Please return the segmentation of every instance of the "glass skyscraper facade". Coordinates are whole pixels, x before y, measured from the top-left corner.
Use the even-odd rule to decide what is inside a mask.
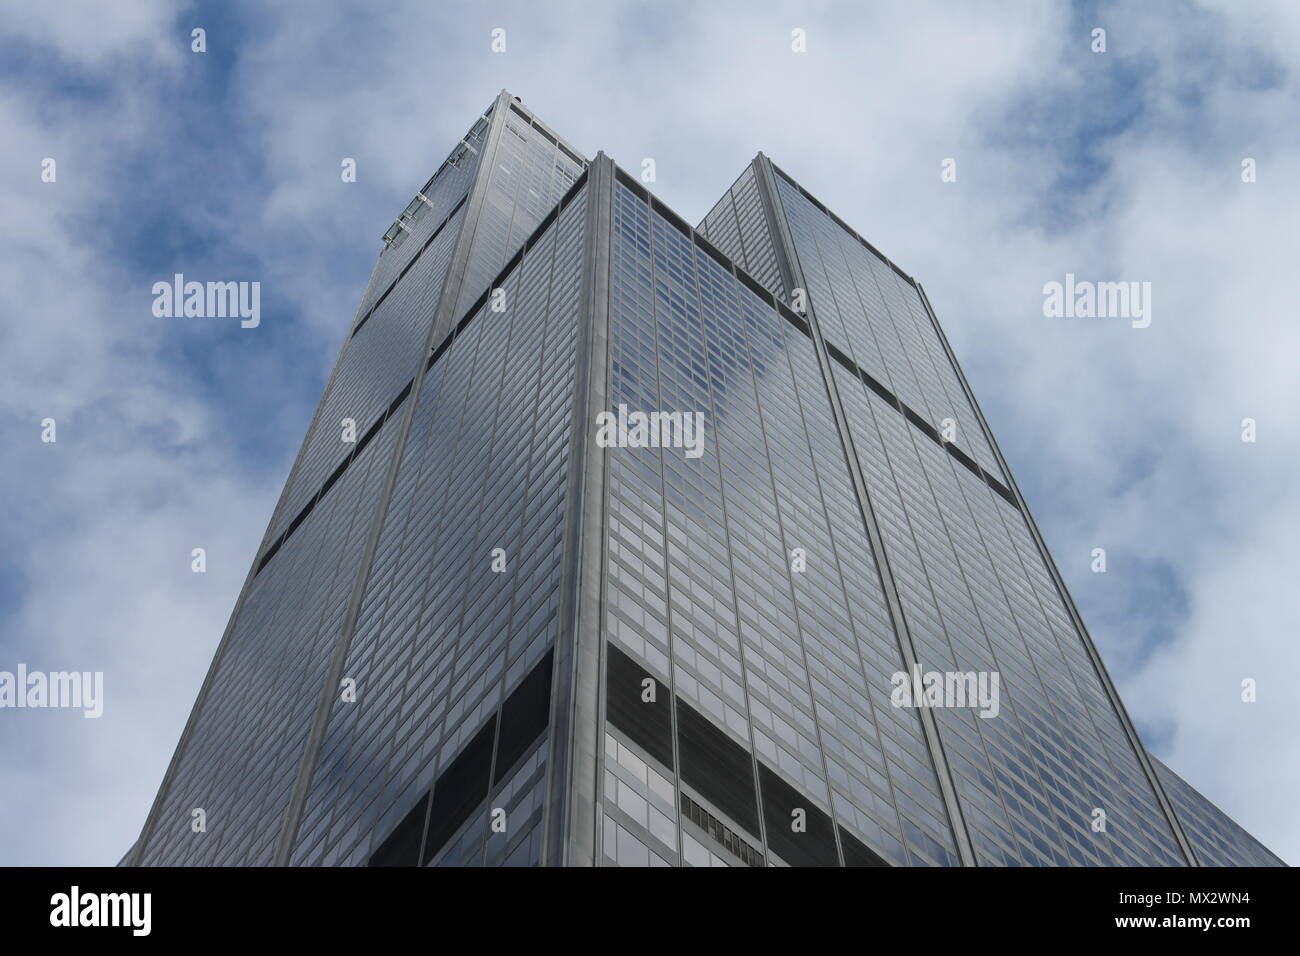
[[[385,233],[383,250],[144,829],[124,862],[139,865],[1261,865],[1281,862],[1143,749],[920,287],[760,153],[695,230],[601,153],[588,162],[504,90]],[[898,706],[896,674],[997,674],[997,715],[962,706]],[[628,411],[702,422],[699,446],[600,439],[599,417]]]

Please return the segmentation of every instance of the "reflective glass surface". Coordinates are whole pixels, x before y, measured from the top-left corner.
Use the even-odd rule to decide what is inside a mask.
[[[754,168],[751,163],[696,229],[707,238],[738,266],[784,301],[788,298],[781,279],[772,235],[768,226]]]
[[[430,368],[424,380],[344,670],[356,682],[358,701],[334,703],[298,836],[293,862],[362,863],[365,859],[554,642],[572,412],[585,202],[580,192],[504,281],[506,309],[497,314],[487,302]],[[495,549],[500,549],[505,570],[493,571]]]
[[[609,639],[640,661],[676,696],[883,856],[897,863],[956,863],[952,838],[916,713],[889,706],[887,677],[903,665],[810,340],[621,182],[615,188],[610,314],[610,406],[704,414],[707,426],[702,456],[688,459],[681,449],[609,449],[608,454],[606,629]],[[676,863],[691,845],[682,830],[679,800],[657,803],[675,827],[671,840],[661,820],[650,813],[650,784],[622,778],[603,799],[619,848],[639,841],[660,859]],[[692,797],[758,848],[764,838],[696,790]],[[657,766],[658,776],[677,786],[673,768]]]
[[[1156,758],[1152,758],[1163,787],[1173,804],[1177,814],[1202,866],[1285,866],[1286,864],[1168,767]]]
[[[392,418],[253,581],[232,622],[232,631],[214,665],[211,682],[164,795],[156,828],[144,837],[142,861],[145,865],[262,865],[270,863],[326,673],[363,553],[397,435],[399,420]],[[196,832],[194,810],[202,810],[205,829]]]
[[[951,420],[953,441],[993,476],[1004,477],[914,285],[818,206],[778,171],[775,175],[779,197],[794,243],[794,258],[807,284],[809,304],[828,343],[842,351],[869,375],[882,383],[935,429],[943,432],[946,420]]]
[[[488,188],[482,210],[474,226],[472,250],[456,312],[460,314],[469,307],[487,284],[581,175],[586,164],[562,149],[555,139],[512,107],[506,112],[493,167],[489,170]]]
[[[962,862],[943,792],[959,806],[977,865],[1179,865],[1185,860],[1049,562],[1015,496],[918,287],[783,173],[754,161],[706,216],[697,235],[626,174],[583,176],[586,163],[504,93],[395,221],[159,799],[156,819],[138,841],[143,864],[268,864],[279,846],[299,865],[531,866],[560,855],[543,837],[579,842],[557,822],[583,828],[597,864],[628,866],[950,866]],[[579,515],[576,416],[588,352],[593,347],[607,412],[700,416],[700,445],[586,447],[603,462],[604,485]],[[1157,774],[1202,864],[1277,865],[1279,860],[1157,760]],[[934,707],[932,725],[890,697],[910,646],[924,671],[998,674],[998,715],[983,719],[970,707]],[[585,746],[598,802],[547,822],[555,753],[583,759],[573,726],[557,718],[588,693],[600,727]],[[593,541],[593,595],[573,579],[585,530]],[[807,283],[807,312],[794,315],[782,270]],[[561,634],[560,612],[599,621],[598,633]],[[425,349],[438,310],[453,308],[453,332]],[[590,640],[600,649],[598,675],[582,671],[584,656]],[[359,443],[341,441],[343,417],[354,418]]]

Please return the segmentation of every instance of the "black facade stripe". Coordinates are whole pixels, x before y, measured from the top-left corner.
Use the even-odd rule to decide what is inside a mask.
[[[798,192],[811,204],[878,258],[885,263],[896,273],[910,284],[916,286],[915,280],[884,254],[814,196],[804,187],[772,162],[771,167],[787,184]]]
[[[548,729],[549,721],[553,651],[548,651],[519,683],[492,716],[481,726],[467,745],[441,771],[430,789],[425,791],[369,858],[368,867],[415,866],[428,863],[464,825],[476,808],[480,806]]]
[[[649,193],[644,186],[619,167],[615,166],[615,179],[630,190],[644,202],[649,202],[651,197]]]
[[[933,441],[942,445],[942,439],[939,432],[926,420],[918,413],[906,405],[903,405],[903,412],[904,416],[912,425],[925,434]]]
[[[693,238],[695,232],[690,225],[654,195],[650,194],[649,198],[652,210],[689,239]]]
[[[849,867],[888,867],[889,863],[873,851],[864,843],[842,826],[838,826],[839,836],[844,855],[844,866]]]
[[[554,649],[548,651],[523,680],[515,688],[502,706],[492,781],[495,787],[505,779],[522,757],[530,751],[534,743],[546,730],[549,724]]]
[[[807,337],[812,338],[812,332],[807,320],[799,315],[689,225],[620,168],[615,168],[616,179],[631,190],[657,213],[678,229],[750,290]],[[934,442],[942,446],[959,462],[1005,500],[1019,510],[1015,497],[1002,483],[988,473],[952,443],[945,441],[934,426],[898,398],[889,388],[858,367],[856,363],[830,342],[826,342],[826,347],[831,357],[906,418],[911,424]],[[911,284],[916,285],[913,280],[790,178],[774,166],[777,172],[810,202],[833,220]]]
[[[674,750],[680,755],[680,773],[683,783],[753,835],[758,835],[760,813],[767,824],[768,845],[791,865],[839,866],[833,822],[815,803],[761,762],[752,760],[749,752],[679,695],[673,695],[677,716],[677,730],[674,736],[668,697],[660,693],[652,702],[644,699],[645,680],[652,680],[662,689],[662,680],[614,644],[606,642],[606,721],[671,772],[675,769]],[[749,861],[744,849],[750,843],[700,807],[705,817],[694,821],[731,852]],[[852,843],[845,841],[845,866],[888,866],[887,862],[858,839],[849,835]],[[805,812],[807,829],[799,833],[791,829],[791,812],[797,809]],[[717,835],[720,829],[735,836],[739,845]],[[757,763],[759,780],[753,775]]]
[[[765,301],[769,301],[771,297],[770,291],[760,283],[745,272],[741,270],[736,270],[736,277],[752,292]]]
[[[344,461],[340,463],[327,479],[318,493],[309,504],[313,504],[324,497],[346,470],[352,458],[350,454]]]
[[[440,355],[453,338],[461,334],[486,303],[494,289],[500,287],[522,260],[525,253],[539,241],[561,212],[571,204],[587,181],[588,172],[585,168],[583,172],[573,183],[559,202],[542,220],[520,247],[465,312],[448,337],[434,350],[435,356]]]
[[[406,264],[398,275],[388,286],[383,293],[367,311],[365,315],[355,324],[348,338],[354,337],[383,303],[387,297],[419,260],[447,225],[463,207],[468,198],[467,191],[426,240],[418,253]]]
[[[385,415],[387,417],[391,416],[409,395],[414,383],[413,379],[406,384],[406,385],[390,405]]]
[[[493,288],[497,288],[520,263],[525,252],[533,246],[554,222],[560,212],[571,203],[586,181],[585,171],[569,189],[559,203],[544,219],[468,310],[452,332],[432,352],[426,366],[426,371],[446,352],[455,338],[462,334],[487,301]],[[254,576],[260,572],[352,462],[364,449],[380,428],[397,410],[410,394],[414,380],[410,380],[393,401],[386,412],[374,422],[358,443],[357,447],[347,456],[314,497],[299,513],[289,527],[267,550],[259,562]],[[457,208],[465,202],[463,197]],[[359,322],[352,334],[361,326]],[[443,224],[454,215],[454,211]],[[374,312],[373,307],[367,316]],[[393,285],[401,279],[400,275]]]
[[[944,446],[948,453],[974,474],[987,480],[988,476],[975,461],[956,445],[950,442],[946,442]]]
[[[434,785],[429,808],[429,819],[420,862],[426,865],[472,815],[473,811],[489,796],[494,741],[498,719],[494,713],[489,720],[441,773]]]
[[[718,263],[724,270],[733,271],[733,265],[731,261],[707,239],[698,232],[693,232],[692,237],[695,244]]]
[[[902,414],[910,424],[948,452],[958,462],[1019,511],[1019,506],[1014,496],[1007,487],[981,467],[954,443],[945,441],[937,429],[920,415],[904,403],[885,386],[859,367],[838,348],[827,341],[826,347],[831,358],[851,373],[883,400]]]
[[[656,691],[667,686],[664,681],[644,668],[641,664],[612,644],[606,644],[606,719],[653,758],[666,767],[674,768],[671,713],[668,693],[656,693],[653,700],[645,700],[645,681],[652,680]]]
[[[677,734],[681,779],[709,800],[719,809],[753,834],[760,834],[753,763],[750,753],[679,696],[677,700]]]
[[[387,410],[376,419],[358,442],[356,446],[340,463],[322,485],[320,489],[300,511],[286,529],[265,552],[259,561],[253,576],[256,577],[269,563],[281,547],[301,525],[319,502],[323,499],[351,465],[364,451],[386,422],[397,412],[411,392],[413,379],[403,389],[390,405]]]
[[[776,773],[760,762],[759,767],[760,786],[768,847],[791,866],[835,867],[840,865],[836,842],[835,825],[830,816]]]
[[[422,837],[432,791],[426,791],[412,808],[372,855],[367,864],[371,867],[408,867],[418,865]]]

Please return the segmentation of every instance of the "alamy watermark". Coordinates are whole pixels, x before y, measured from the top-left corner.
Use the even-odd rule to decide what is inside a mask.
[[[687,459],[702,457],[704,448],[705,417],[703,412],[629,411],[626,404],[618,404],[616,412],[602,411],[596,415],[596,442],[602,448],[682,448]]]
[[[1043,286],[1043,314],[1050,318],[1129,318],[1133,328],[1147,328],[1151,322],[1151,282],[1123,281],[1097,282],[1076,279],[1074,273],[1067,273],[1064,282],[1050,281]]]
[[[161,281],[153,283],[152,293],[155,297],[152,308],[154,316],[162,318],[216,318],[239,317],[241,328],[256,328],[260,323],[260,281],[205,282],[186,281],[183,274],[177,272],[171,282]]]
[[[900,671],[892,675],[891,703],[896,707],[923,707],[978,708],[980,718],[996,718],[1000,710],[1000,674],[996,671],[944,672],[932,671],[922,672],[919,665],[913,665],[911,673]]]
[[[100,718],[103,711],[103,672],[54,672],[28,671],[25,664],[19,663],[16,672],[0,671],[0,708],[57,708],[82,709],[86,719]]]
[[[50,897],[51,910],[49,921],[51,926],[62,928],[90,927],[129,928],[134,936],[148,936],[151,931],[151,892],[100,893],[83,892],[74,884],[67,893],[57,893]]]

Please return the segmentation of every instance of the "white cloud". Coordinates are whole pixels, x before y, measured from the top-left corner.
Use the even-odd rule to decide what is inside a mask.
[[[188,47],[189,27],[182,30],[171,19],[177,12],[175,5],[162,0],[123,0],[110,4],[89,0],[65,0],[58,4],[7,4],[1,35],[27,42],[62,61],[99,72],[111,70],[125,62],[147,62],[153,65],[176,64],[179,55],[178,41]]]
[[[106,90],[110,105],[97,111],[53,110],[11,88],[0,93],[0,124],[7,147],[0,159],[0,208],[6,209],[0,266],[0,349],[5,359],[0,384],[0,438],[5,448],[5,570],[17,600],[0,625],[0,669],[104,671],[104,715],[95,721],[71,711],[4,711],[0,716],[0,748],[7,754],[0,777],[5,797],[0,832],[0,863],[114,864],[135,838],[230,611],[276,493],[273,481],[250,476],[230,452],[242,423],[200,398],[175,353],[177,327],[167,327],[149,313],[148,282],[112,263],[113,238],[92,228],[112,190],[137,188],[111,175],[125,148],[151,148],[159,127],[148,107],[159,95],[151,70],[128,70],[139,81]],[[106,30],[104,44],[134,52],[132,29]],[[69,57],[98,55],[83,50],[85,37],[58,33]],[[189,571],[193,547],[208,549],[207,574]],[[58,179],[50,184],[39,179],[43,156],[56,158]],[[41,419],[57,422],[57,442],[41,443]]]
[[[237,163],[249,186],[236,209],[188,208],[177,214],[246,256],[306,318],[293,342],[322,382],[387,225],[499,88],[509,88],[588,154],[602,148],[627,168],[656,157],[659,196],[696,221],[760,148],[925,285],[1136,720],[1168,734],[1167,761],[1284,857],[1300,859],[1300,830],[1283,802],[1300,784],[1295,708],[1275,681],[1296,669],[1296,612],[1286,531],[1300,516],[1290,476],[1296,456],[1292,236],[1297,217],[1296,78],[1276,66],[1296,62],[1300,25],[1287,4],[1161,19],[1145,9],[1102,10],[1112,53],[1089,54],[1086,30],[1064,7],[902,4],[819,9],[686,4],[647,11],[588,4],[479,7],[452,20],[434,5],[414,4],[343,14],[272,13],[242,36],[227,89],[237,158],[176,149],[176,164]],[[28,318],[8,328],[4,402],[24,429],[47,408],[97,428],[90,449],[61,432],[57,467],[27,433],[14,445],[34,482],[10,507],[41,534],[20,552],[27,579],[14,633],[28,646],[112,660],[127,711],[92,738],[72,728],[50,731],[58,745],[18,780],[16,810],[28,835],[10,851],[32,861],[49,845],[60,860],[114,861],[145,813],[271,508],[275,481],[226,455],[242,429],[296,436],[305,428],[303,399],[272,422],[233,422],[178,375],[171,347],[122,316],[131,281],[78,233],[78,215],[97,206],[93,177],[68,176],[52,201],[33,177],[40,156],[60,152],[62,169],[95,169],[104,150],[128,153],[167,136],[152,106],[165,100],[163,78],[186,68],[183,27],[137,7],[120,20],[95,12],[67,27],[30,15],[10,28],[111,83],[105,64],[127,62],[136,81],[90,115],[39,113],[14,91],[0,98],[6,143],[0,201],[8,210],[4,311]],[[1151,329],[1042,318],[1041,285],[1065,274],[1152,281],[1155,312]],[[1146,573],[1165,567],[1188,605],[1159,649],[1150,645],[1169,612],[1145,613]],[[198,537],[229,558],[197,584],[183,556]],[[1090,148],[1097,173],[1081,193],[1063,179]],[[1089,575],[1085,556],[1099,543],[1110,550],[1110,573]],[[1259,704],[1237,702],[1238,674],[1260,679]],[[1258,445],[1241,444],[1237,424],[1248,414],[1261,422]],[[1237,177],[1242,155],[1260,160],[1259,182],[1247,187]],[[359,183],[339,184],[341,157],[358,158]],[[55,784],[80,774],[87,786],[47,802]],[[789,30],[808,29],[809,53],[789,53]],[[508,54],[489,53],[489,30],[507,28]],[[1116,137],[1104,125],[1132,108],[1139,118]],[[939,182],[940,160],[958,159],[958,184]],[[88,819],[70,836],[57,836],[76,813]],[[1121,622],[1103,612],[1113,606],[1133,609]]]

